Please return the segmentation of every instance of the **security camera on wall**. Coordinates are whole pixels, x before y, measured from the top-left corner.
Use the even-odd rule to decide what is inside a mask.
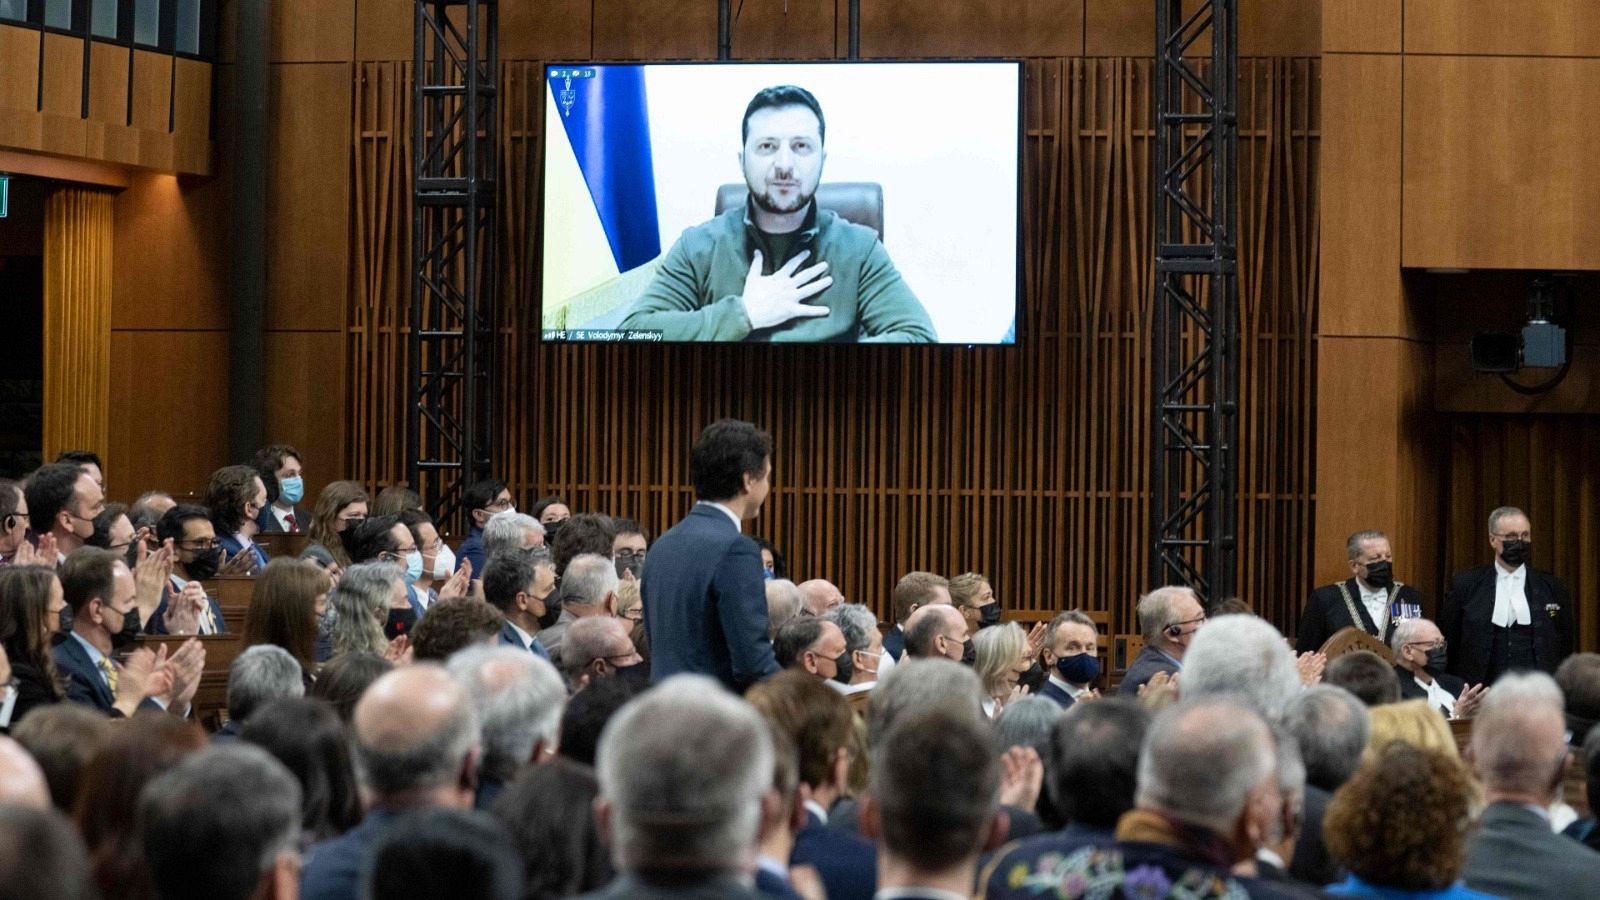
[[[1517,334],[1482,332],[1475,334],[1471,342],[1471,361],[1474,372],[1507,375],[1527,368],[1544,369],[1564,369],[1569,363],[1568,331],[1557,322],[1557,301],[1570,292],[1565,280],[1553,275],[1539,275],[1531,280],[1527,296],[1527,321]]]

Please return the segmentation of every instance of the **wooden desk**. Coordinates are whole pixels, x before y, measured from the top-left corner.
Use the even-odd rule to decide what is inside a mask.
[[[200,683],[192,703],[194,719],[210,730],[214,730],[227,720],[227,688],[230,666],[244,649],[242,635],[238,633],[220,635],[199,636],[206,653]],[[136,640],[137,645],[155,650],[159,646],[165,645],[169,655],[177,651],[191,637],[185,636],[143,635]]]

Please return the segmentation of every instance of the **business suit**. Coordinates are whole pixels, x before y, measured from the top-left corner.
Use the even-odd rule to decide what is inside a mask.
[[[753,540],[743,535],[724,507],[700,503],[652,545],[642,579],[645,622],[651,650],[652,682],[683,672],[713,676],[736,692],[779,671],[768,637],[768,620],[759,549]]]
[[[36,666],[23,662],[12,660],[12,677],[16,680],[18,696],[13,706],[10,719],[4,730],[8,731],[16,727],[28,713],[37,708],[59,702],[62,698],[57,692],[57,688],[43,671]]]
[[[647,883],[631,875],[620,875],[607,887],[583,896],[579,900],[763,900],[763,895],[743,879],[726,874],[685,884],[665,885]]]
[[[273,505],[269,503],[261,511],[255,519],[260,533],[291,533],[281,525],[274,511]],[[290,509],[295,523],[295,533],[305,533],[309,530],[310,518],[304,512],[302,508],[297,505]]]
[[[1037,693],[1037,695],[1051,700],[1061,707],[1063,711],[1070,708],[1075,702],[1074,697],[1051,681],[1047,679]]]
[[[527,650],[547,661],[552,661],[549,653],[535,635],[530,645],[524,645],[521,637],[509,621],[503,621],[498,640],[498,644],[523,650]]]
[[[1181,669],[1171,658],[1151,645],[1145,645],[1129,667],[1118,689],[1120,695],[1137,696],[1138,689],[1159,673],[1177,674]]]
[[[1394,603],[1414,607],[1420,615],[1424,601],[1423,595],[1410,585],[1399,584],[1387,591],[1392,612],[1382,635],[1361,599],[1360,583],[1353,577],[1340,584],[1332,584],[1317,588],[1309,597],[1302,612],[1296,644],[1296,651],[1302,653],[1319,651],[1330,637],[1347,627],[1359,627],[1386,644],[1398,620],[1393,614]],[[1352,619],[1349,607],[1345,600],[1345,591],[1349,596],[1360,620]]]
[[[824,885],[829,900],[871,900],[876,890],[877,860],[875,846],[866,840],[829,827],[813,812],[808,811],[806,824],[795,836],[790,865],[810,865],[816,869]]]
[[[216,541],[223,549],[230,560],[246,549],[245,545],[232,534],[224,535],[219,534]],[[259,568],[264,568],[270,560],[266,552],[259,544],[252,542],[248,548],[254,553]]]
[[[1417,682],[1413,673],[1396,665],[1395,669],[1400,685],[1402,700],[1428,699],[1429,691]],[[1466,684],[1460,679],[1443,672],[1430,673],[1437,685],[1458,699]],[[1442,707],[1435,707],[1443,712]]]
[[[780,900],[800,900],[801,896],[793,888],[787,874],[781,875],[763,868],[758,868],[755,874],[755,888],[763,896]]]
[[[77,639],[69,636],[52,650],[57,671],[67,679],[65,699],[91,707],[105,714],[116,717],[123,715],[115,707],[116,699],[101,671],[91,659],[88,653]],[[158,704],[147,698],[141,703],[140,708],[164,709]]]
[[[471,527],[467,536],[456,550],[458,571],[466,561],[470,561],[472,566],[471,572],[474,579],[481,579],[485,567],[486,561],[482,540],[483,528]]]
[[[1343,870],[1329,855],[1323,840],[1323,824],[1331,797],[1331,793],[1308,783],[1304,789],[1303,815],[1301,833],[1288,866],[1289,875],[1295,879],[1305,883],[1317,885],[1331,884],[1343,877]]]
[[[177,576],[173,576],[174,582],[163,594],[162,600],[143,630],[150,634],[165,635],[170,633],[165,622],[165,616],[169,607],[169,601],[174,592],[181,591],[183,586],[176,584]],[[215,596],[208,593],[207,598],[213,621],[216,627],[215,634],[227,634],[228,630],[219,602]]]
[[[374,809],[357,825],[345,834],[313,844],[305,853],[301,876],[301,900],[349,900],[356,897],[362,868],[372,848],[398,815],[394,810]]]
[[[904,653],[905,639],[904,628],[898,624],[886,631],[883,637],[883,649],[897,662],[901,661]]]
[[[1453,576],[1442,605],[1438,625],[1449,646],[1449,673],[1471,684],[1489,684],[1502,673],[1492,663],[1496,627],[1492,621],[1498,577],[1498,562],[1460,572]],[[1572,603],[1566,587],[1550,573],[1525,567],[1526,575],[1524,587],[1533,635],[1533,651],[1536,668],[1552,674],[1573,649]]]
[[[1483,813],[1477,831],[1468,839],[1462,876],[1468,888],[1514,900],[1561,900],[1592,895],[1600,881],[1600,853],[1552,831],[1548,820],[1519,803],[1492,803]]]

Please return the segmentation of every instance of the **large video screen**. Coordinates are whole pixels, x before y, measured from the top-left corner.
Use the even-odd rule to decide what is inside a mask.
[[[577,64],[547,66],[540,286],[542,339],[573,342],[717,342],[1010,344],[1016,342],[1019,287],[1020,62]]]

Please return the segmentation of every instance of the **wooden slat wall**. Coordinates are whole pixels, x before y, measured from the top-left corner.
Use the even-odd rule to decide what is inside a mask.
[[[54,188],[46,197],[44,227],[44,343],[43,458],[52,460],[62,449],[83,448],[104,454],[108,445],[111,338],[113,195],[107,191],[84,188]]]
[[[1118,633],[1133,631],[1132,604],[1147,585],[1148,392],[1147,337],[1152,281],[1149,236],[1149,59],[1054,58],[1026,62],[1023,343],[1016,348],[710,347],[557,347],[535,342],[536,187],[542,108],[539,62],[507,62],[501,68],[502,341],[498,387],[504,437],[498,464],[524,506],[548,491],[563,494],[574,507],[634,516],[659,532],[681,516],[693,498],[687,482],[687,451],[700,427],[719,416],[748,418],[769,428],[777,442],[774,494],[754,529],[786,550],[793,577],[830,577],[851,597],[886,612],[889,588],[905,570],[985,571],[1008,607],[1038,610],[1076,605],[1111,613]],[[1242,507],[1241,585],[1248,600],[1287,628],[1310,586],[1314,428],[1319,60],[1302,58],[1245,59],[1241,80]],[[354,88],[351,299],[346,337],[348,472],[376,488],[404,478],[405,305],[409,295],[409,64],[358,63]]]

